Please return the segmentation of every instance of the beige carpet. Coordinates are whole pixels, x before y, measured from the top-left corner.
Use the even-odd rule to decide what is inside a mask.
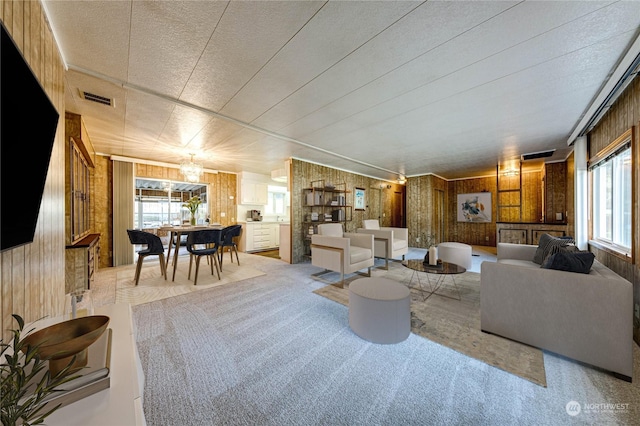
[[[415,277],[411,283],[411,322],[412,332],[433,341],[537,384],[546,387],[546,378],[543,355],[541,350],[497,336],[480,332],[480,274],[472,272],[467,272],[454,277],[460,293],[460,301],[435,294],[423,301],[424,294],[414,287],[419,287]],[[362,276],[355,275],[346,279],[344,289],[331,285],[319,289],[314,292],[348,307],[348,283]],[[388,271],[373,269],[372,276],[383,276],[408,285],[412,277],[412,271],[404,267],[398,262],[391,262]],[[458,293],[453,286],[451,279],[447,277],[437,293],[458,298]],[[421,272],[420,279],[424,288],[428,287],[427,276]]]
[[[216,274],[211,275],[211,270],[204,257],[201,261],[197,285],[192,284],[195,272],[195,259],[192,269],[191,281],[188,279],[189,263],[189,256],[179,256],[175,281],[172,281],[173,265],[169,264],[167,281],[162,276],[160,270],[159,263],[150,259],[146,260],[143,266],[138,286],[135,286],[134,278],[135,274],[135,265],[117,270],[115,303],[129,303],[133,305],[137,305],[206,289],[264,275],[265,273],[252,267],[241,258],[241,264],[231,263],[227,254],[223,262],[223,269],[220,274],[220,281]]]

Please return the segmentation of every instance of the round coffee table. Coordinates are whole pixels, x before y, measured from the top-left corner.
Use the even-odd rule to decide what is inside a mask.
[[[422,292],[424,297],[423,300],[426,301],[431,295],[436,294],[441,296],[461,300],[460,292],[455,282],[454,275],[466,272],[466,268],[456,264],[447,262],[443,262],[437,265],[431,265],[424,263],[422,259],[410,259],[402,262],[402,265],[413,271],[409,286],[410,288],[415,275],[418,282],[419,287],[413,287]],[[458,298],[453,297],[442,293],[436,293],[443,283],[446,276],[450,277],[458,294]],[[419,271],[427,274],[428,289],[425,289],[419,277]],[[435,276],[433,282],[431,276]]]

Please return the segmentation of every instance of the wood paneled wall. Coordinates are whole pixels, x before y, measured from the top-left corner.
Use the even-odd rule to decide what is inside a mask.
[[[496,246],[496,223],[497,201],[497,180],[495,176],[452,181],[448,182],[449,204],[449,219],[447,225],[449,231],[446,235],[446,240],[475,245]],[[478,193],[480,192],[490,192],[492,195],[491,199],[492,209],[492,223],[479,223],[457,222],[457,195],[465,193]]]
[[[640,195],[640,178],[639,174],[640,164],[640,78],[637,78],[630,84],[588,136],[590,157],[603,149],[630,128],[634,125],[633,189],[634,193],[633,204],[634,217],[633,222],[633,246],[634,260],[631,262],[600,249],[594,246],[590,246],[590,250],[596,254],[596,258],[620,275],[633,283],[634,289],[634,306],[640,303],[640,218],[638,202]],[[640,321],[634,317],[634,340],[640,345]]]
[[[447,240],[448,236],[447,231],[451,229],[449,225],[451,222],[451,212],[450,199],[446,181],[434,175],[426,175],[422,176],[408,178],[406,185],[407,211],[407,225],[409,236],[409,245],[412,247],[426,247],[427,239],[427,235],[436,236],[435,244],[441,242],[440,240]],[[437,204],[438,191],[444,193],[445,213],[442,219],[445,224],[445,232],[443,233],[439,223],[440,219],[434,208]]]
[[[390,226],[390,214],[392,207],[394,192],[404,190],[403,186],[393,183],[347,172],[328,167],[292,159],[292,181],[290,185],[291,197],[292,262],[297,263],[304,262],[309,260],[305,253],[302,223],[304,219],[303,198],[303,189],[310,187],[312,181],[324,179],[325,184],[332,184],[345,183],[349,192],[346,197],[347,205],[353,206],[353,191],[355,187],[365,188],[366,207],[364,211],[352,211],[352,220],[345,223],[345,232],[356,232],[357,228],[362,227],[363,219],[379,219],[381,226]]]
[[[560,163],[551,163],[545,165],[545,174],[544,178],[545,186],[545,214],[544,223],[550,223],[565,222],[567,213],[566,202],[567,180],[567,165],[565,161]],[[556,213],[562,213],[562,220],[556,220]]]
[[[11,35],[60,114],[57,131],[33,243],[0,253],[0,324],[3,339],[10,339],[10,334],[6,331],[17,326],[11,315],[19,314],[27,321],[33,321],[42,317],[60,315],[64,309],[65,274],[64,211],[64,66],[58,49],[44,15],[41,3],[37,1],[16,1],[0,0],[0,18]],[[29,140],[29,130],[25,129],[25,141]],[[38,124],[34,116],[34,127]]]

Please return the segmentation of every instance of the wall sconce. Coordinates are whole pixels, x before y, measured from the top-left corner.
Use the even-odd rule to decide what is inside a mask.
[[[515,176],[519,175],[519,171],[515,169],[508,169],[503,172],[503,176]]]

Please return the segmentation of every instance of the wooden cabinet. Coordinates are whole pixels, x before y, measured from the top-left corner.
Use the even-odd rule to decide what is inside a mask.
[[[260,183],[242,180],[241,185],[241,204],[264,205],[268,204],[268,185],[264,183]]]
[[[505,223],[499,222],[496,224],[497,242],[502,243],[508,243],[525,244],[538,245],[540,236],[545,233],[555,236],[563,236],[568,235],[567,224],[523,223]]]
[[[65,293],[69,293],[77,290],[90,289],[91,284],[94,279],[94,273],[99,264],[100,250],[100,234],[90,234],[72,245],[66,247],[65,255],[66,259],[65,264]]]
[[[67,217],[70,234],[70,240],[66,243],[74,243],[87,235],[90,231],[90,178],[89,165],[73,138],[69,138],[68,146],[67,177],[67,184],[68,188],[67,197]]]

